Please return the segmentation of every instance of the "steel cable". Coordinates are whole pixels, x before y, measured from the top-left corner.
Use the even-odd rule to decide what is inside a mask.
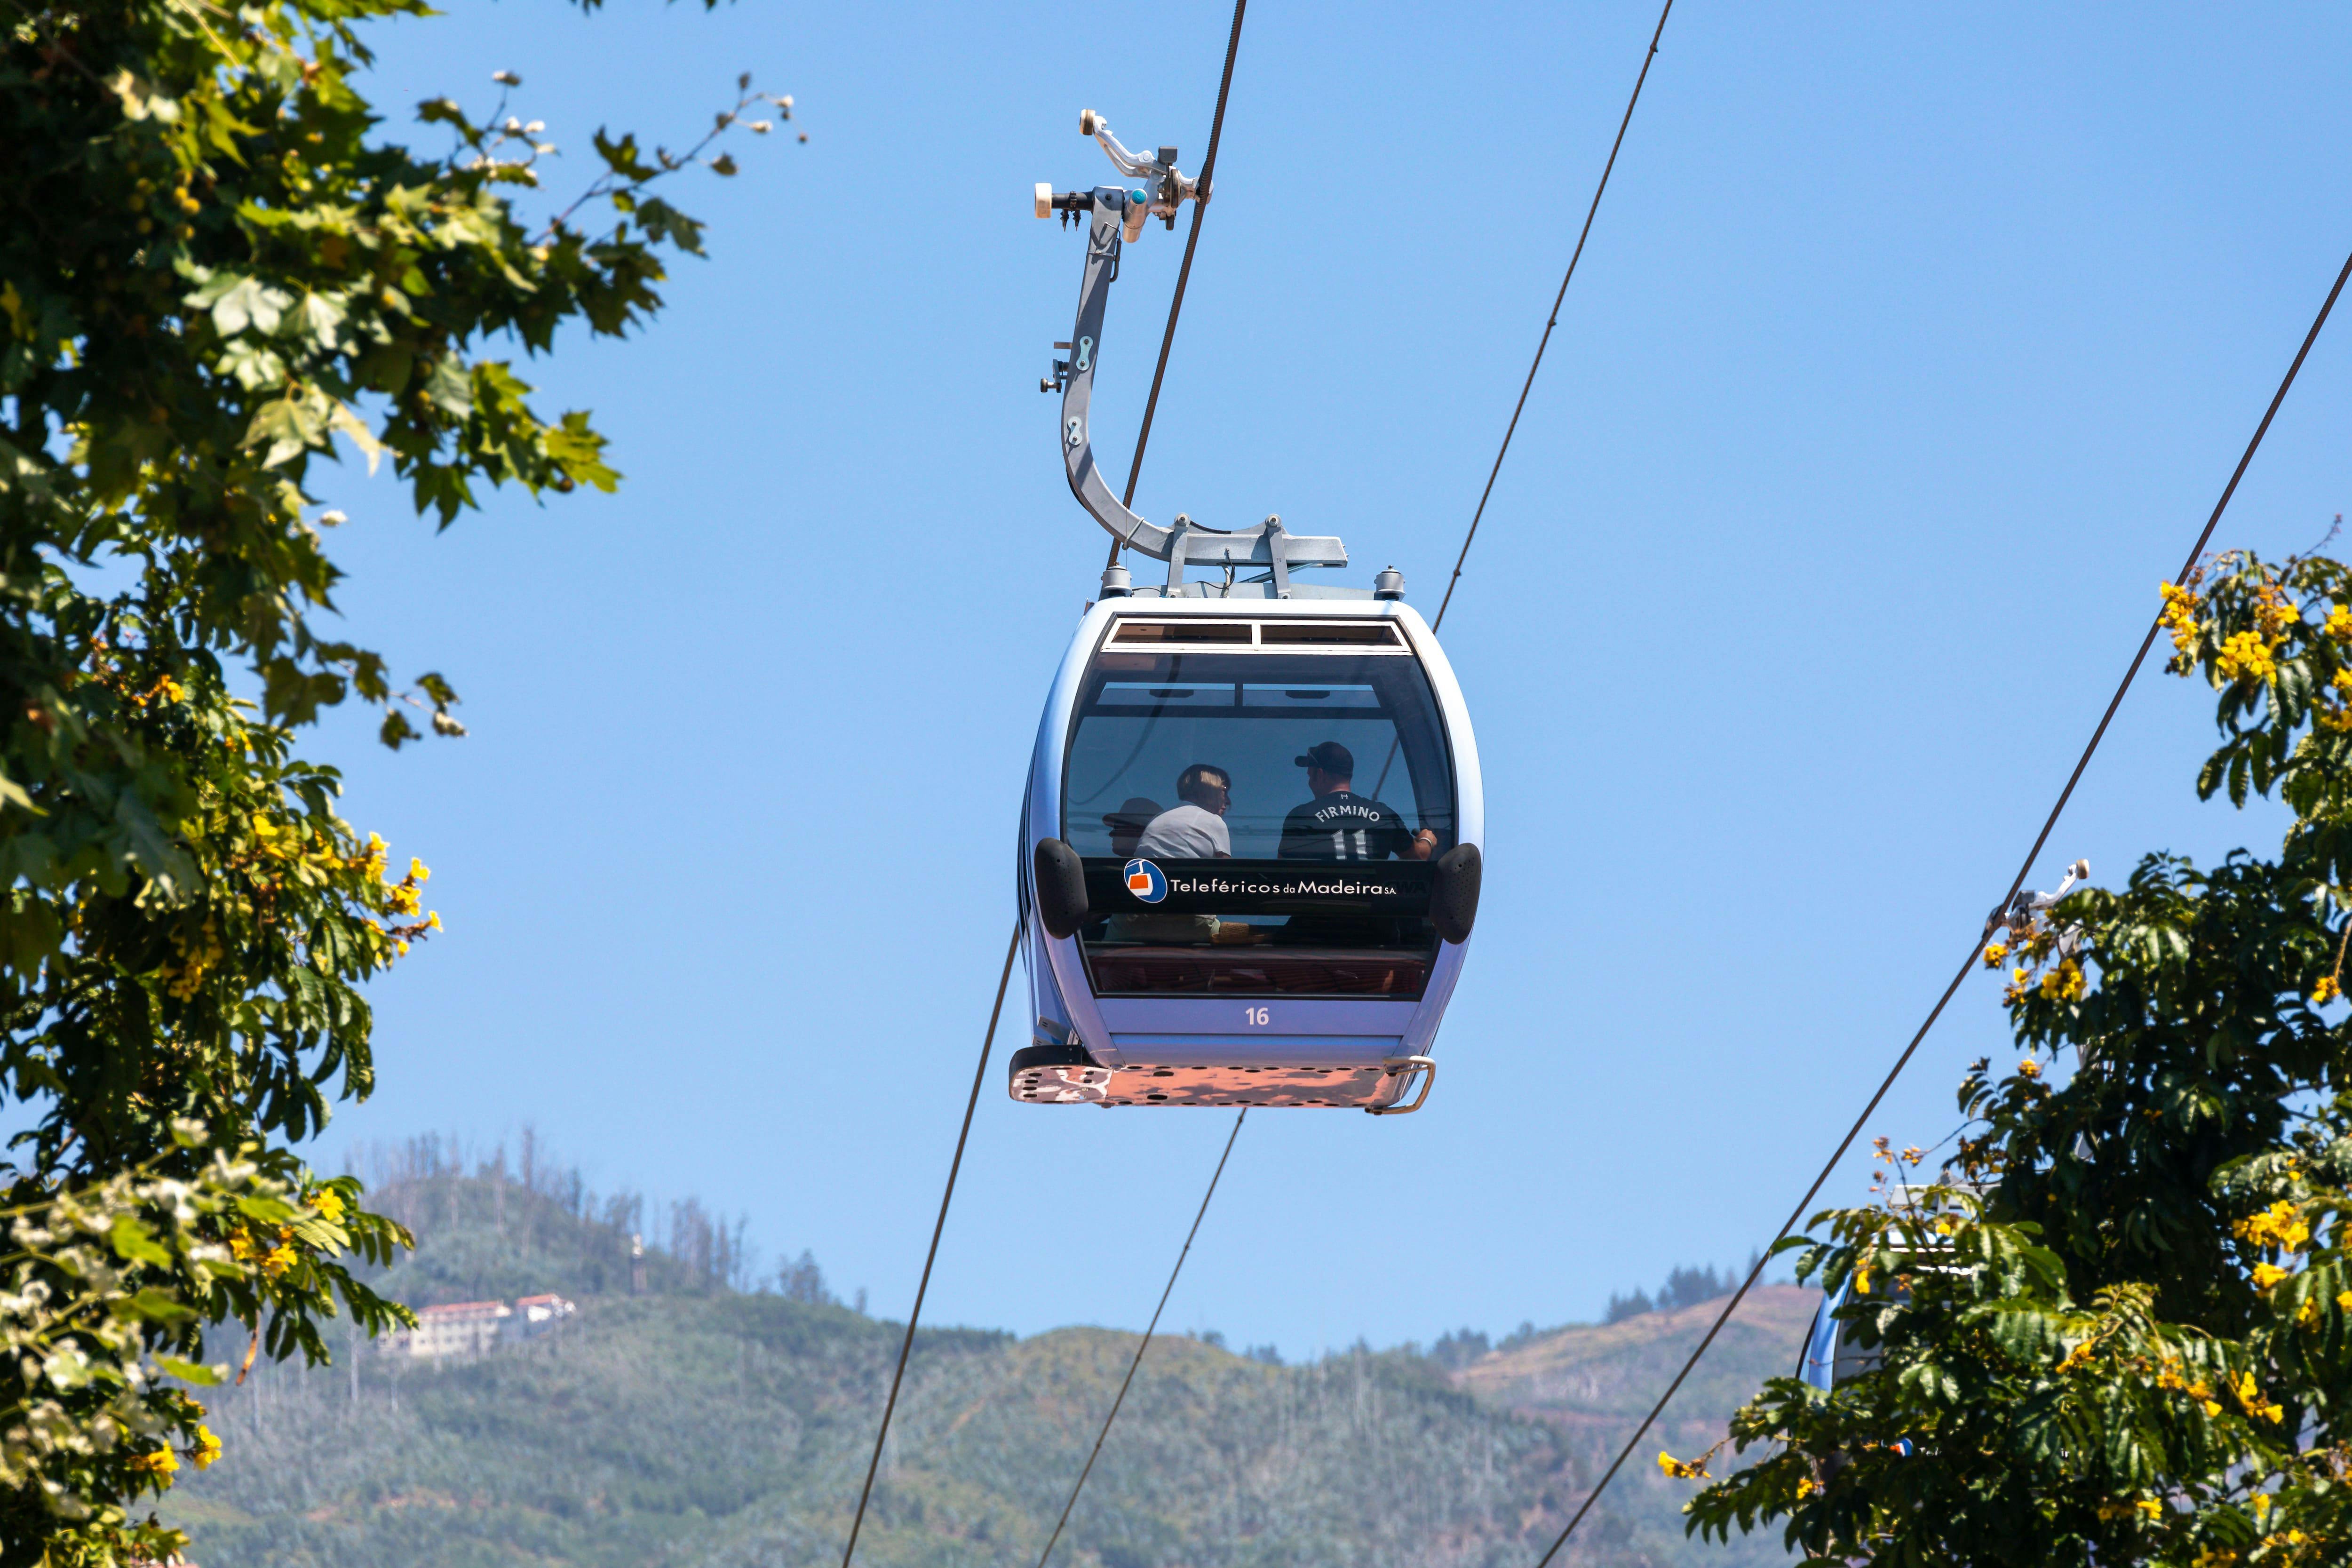
[[[1583,251],[1658,47],[1674,0],[1665,0],[1579,236],[1501,443],[1482,492],[1437,613],[1430,624],[1433,633],[1441,628],[1483,516],[1557,322],[1559,312]],[[1378,799],[1395,761],[1401,741],[1392,741],[1375,784],[1374,798]]]
[[[908,1360],[990,1057],[1021,934],[1021,922],[1016,920],[1007,952],[936,1222],[886,1402],[886,1405],[842,1560],[843,1568],[848,1568],[859,1536]]]
[[[1213,195],[1213,176],[1247,0],[1236,0],[1208,145],[1196,184],[1196,194],[1188,236],[1123,497],[1123,504],[1131,510],[1180,313],[1182,306],[1205,210]],[[1114,538],[1108,564],[1117,566],[1123,543]]]
[[[1045,1568],[1098,1457],[1112,1425],[1118,1415],[1153,1336],[1213,1194],[1247,1112],[1246,1107],[1239,1113],[1154,1313],[1137,1347],[1121,1385],[1054,1529],[1038,1559],[1037,1568]]]
[[[1505,434],[1432,627],[1434,631],[1443,622],[1469,552],[1558,319],[1559,311],[1583,251],[1651,66],[1674,0],[1665,0],[1575,247]]]
[[[1764,1270],[1780,1242],[1797,1229],[1804,1214],[1891,1089],[1978,960],[1983,932],[1971,941],[1968,956],[1803,1196],[1696,1348],[1535,1568],[1548,1568],[1706,1352]],[[2347,258],[2175,581],[2184,582],[2200,557],[2352,272],[2352,255]],[[1994,907],[1996,916],[2014,900],[2153,646],[2163,622],[2153,620],[2002,900]]]

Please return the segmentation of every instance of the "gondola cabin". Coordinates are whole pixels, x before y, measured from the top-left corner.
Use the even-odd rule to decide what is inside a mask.
[[[1010,1065],[1010,1094],[1029,1103],[1419,1108],[1434,1075],[1431,1053],[1476,912],[1483,825],[1480,775],[1467,714],[1448,661],[1423,619],[1399,597],[1224,597],[1195,585],[1181,596],[1108,598],[1089,608],[1056,677],[1040,725],[1022,822],[1020,889],[1035,1029]]]

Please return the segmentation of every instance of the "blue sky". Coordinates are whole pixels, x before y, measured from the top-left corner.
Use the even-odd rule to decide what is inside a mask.
[[[1736,1263],[1766,1240],[1929,1004],[2000,894],[2351,242],[2345,16],[2318,7],[1684,5],[1676,12],[1446,628],[1488,777],[1488,890],[1429,1110],[1411,1119],[1271,1111],[1246,1127],[1169,1319],[1286,1351],[1580,1319],[1679,1262]],[[745,141],[742,175],[677,194],[709,226],[710,259],[679,264],[653,330],[525,369],[552,407],[593,407],[627,478],[617,497],[499,498],[437,538],[387,478],[336,477],[351,632],[458,686],[471,738],[386,755],[341,721],[310,747],[350,769],[349,815],[429,863],[447,933],[377,987],[379,1094],[337,1117],[320,1154],[434,1129],[487,1149],[529,1123],[592,1177],[741,1211],[770,1256],[812,1247],[836,1284],[896,1314],[909,1302],[1011,918],[1013,818],[1039,705],[1103,552],[1059,475],[1053,403],[1034,390],[1076,302],[1078,240],[1028,216],[1028,187],[1107,179],[1076,112],[1097,107],[1130,143],[1203,151],[1228,14],[1223,4],[674,7],[512,0],[376,29],[381,104],[451,93],[486,110],[501,68],[560,146],[550,195],[583,182],[598,123],[688,142],[744,68],[796,100],[808,142]],[[1656,14],[1649,2],[1479,8],[1259,3],[1242,43],[1221,167],[1138,506],[1345,537],[1361,579],[1391,562],[1433,611]],[[927,1315],[1023,1331],[1145,1318],[1228,1128],[1225,1114],[1026,1108],[1003,1097],[999,1043]],[[2106,880],[2157,847],[2209,857],[2275,830],[2192,797],[2210,700],[2153,672],[2131,697],[2033,880],[2084,855]],[[2352,320],[2324,336],[2218,539],[2281,553],[2313,543],[2347,502]],[[1097,384],[1097,443],[1121,473],[1182,238],[1156,228],[1127,254]],[[2006,1046],[1994,982],[1969,985],[1870,1129],[1926,1144],[1947,1133],[1962,1065]]]

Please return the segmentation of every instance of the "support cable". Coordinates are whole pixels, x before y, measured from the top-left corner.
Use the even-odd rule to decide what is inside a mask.
[[[880,1423],[842,1561],[844,1568],[848,1568],[856,1545],[911,1350],[987,1067],[1022,932],[1021,921],[1016,921],[1008,948],[940,1208]]]
[[[1432,623],[1433,631],[1441,626],[1496,481],[1558,319],[1558,313],[1580,258],[1653,60],[1674,0],[1665,0],[1596,190],[1515,408],[1476,508],[1438,612]]]
[[[1197,194],[1166,325],[1121,503],[1131,510],[1178,321],[1184,299],[1204,213],[1213,195],[1213,176],[1247,0],[1236,0],[1208,145],[1196,184]],[[1114,538],[1107,565],[1117,566],[1123,542]]]
[[[1493,489],[1556,324],[1559,312],[1583,251],[1658,46],[1674,0],[1665,0],[1609,154],[1520,393],[1482,492],[1438,610],[1430,626],[1433,633],[1441,628]],[[1402,737],[1391,742],[1372,794],[1377,800],[1398,755]]]
[[[1137,1347],[1122,1384],[1054,1529],[1038,1559],[1037,1568],[1045,1568],[1095,1464],[1148,1349],[1218,1184],[1248,1110],[1245,1106],[1237,1117],[1152,1318]]]
[[[1891,1089],[1977,962],[1982,933],[1972,942],[1960,967],[1789,1217],[1655,1404],[1535,1568],[1547,1568],[1599,1499],[1760,1277],[1780,1242],[1797,1229],[1806,1211]],[[2352,255],[2347,259],[2175,581],[2185,582],[2203,552],[2352,272]],[[2152,622],[1996,912],[2006,910],[2014,900],[2147,656],[2163,622]]]

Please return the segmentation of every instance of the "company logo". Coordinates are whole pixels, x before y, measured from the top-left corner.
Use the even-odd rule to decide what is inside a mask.
[[[1158,904],[1168,895],[1168,881],[1160,868],[1150,859],[1137,858],[1128,862],[1123,871],[1127,889],[1139,901],[1148,904]]]

